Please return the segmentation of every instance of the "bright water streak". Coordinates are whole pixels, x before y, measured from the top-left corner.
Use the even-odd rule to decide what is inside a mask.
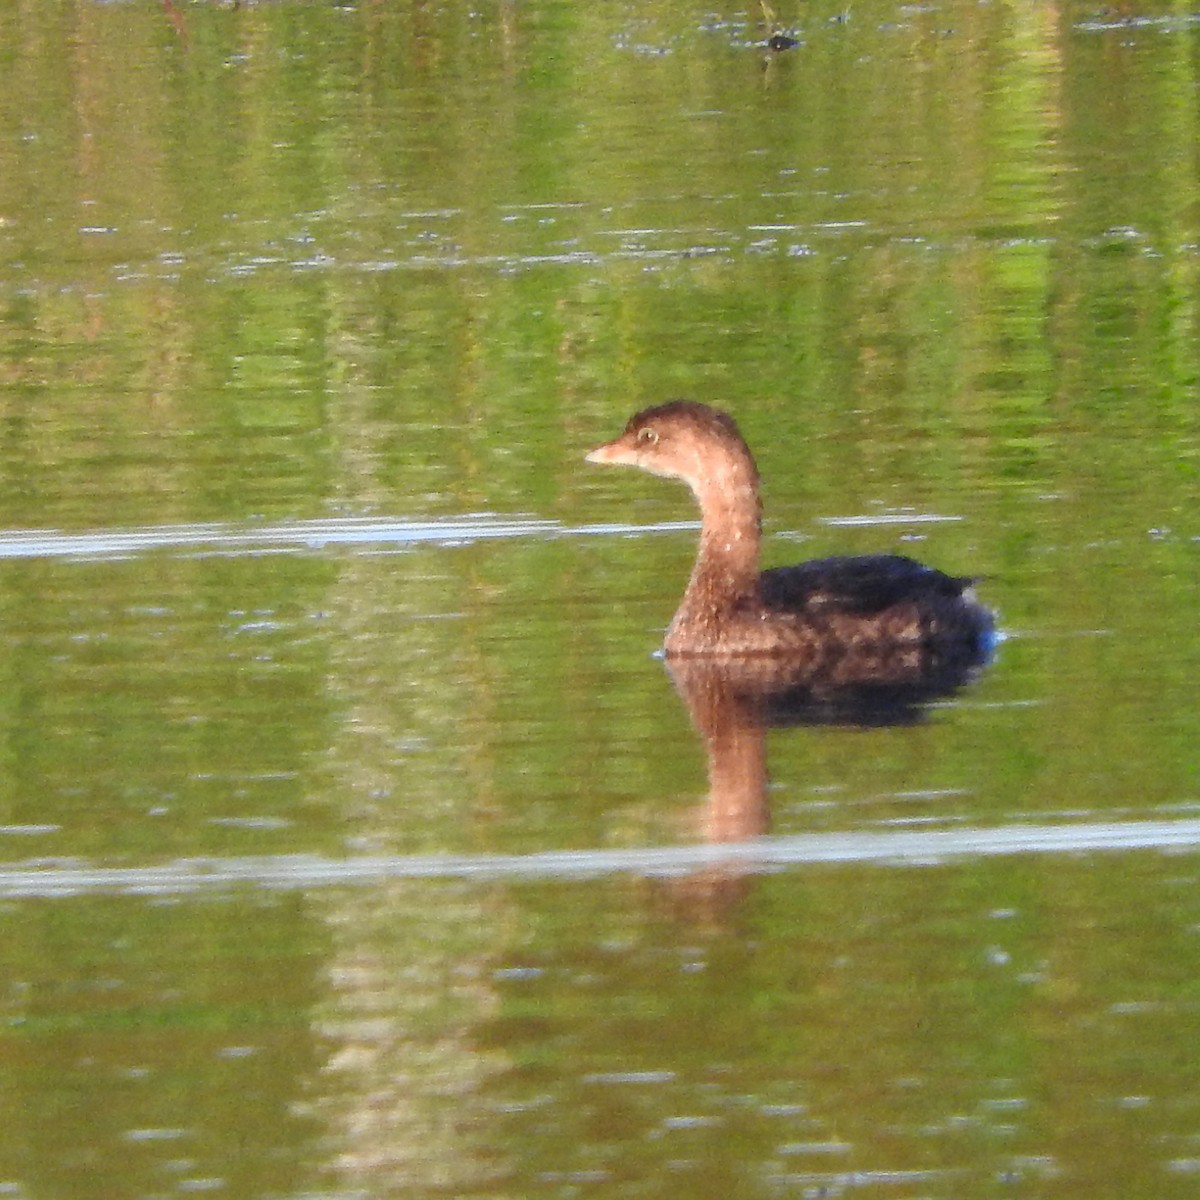
[[[610,522],[570,526],[555,520],[532,517],[503,517],[481,512],[447,518],[416,520],[353,518],[288,522],[273,524],[194,523],[94,530],[76,533],[53,530],[12,530],[0,532],[0,559],[41,558],[119,558],[152,551],[240,554],[282,550],[316,551],[339,545],[407,546],[425,543],[464,544],[494,539],[602,536],[675,532],[699,529],[696,520],[632,524]],[[907,512],[900,514],[849,515],[818,518],[821,524],[852,526],[917,525],[961,520],[958,516]]]
[[[0,896],[8,898],[70,896],[88,893],[176,894],[239,885],[288,890],[345,885],[373,885],[387,880],[420,878],[523,879],[587,879],[616,872],[665,877],[714,868],[736,868],[743,874],[804,865],[878,863],[911,866],[939,864],[958,859],[1021,854],[1051,854],[1141,850],[1188,851],[1200,848],[1200,819],[1185,819],[943,830],[814,834],[731,843],[607,850],[556,851],[518,855],[449,856],[445,855],[325,857],[310,854],[220,859],[181,859],[155,866],[110,869],[85,865],[16,866],[0,870]]]
[[[568,528],[557,521],[532,518],[502,518],[480,513],[447,519],[414,521],[358,519],[291,522],[259,526],[210,523],[168,525],[71,533],[35,530],[16,530],[0,533],[0,559],[81,557],[94,558],[122,557],[149,551],[205,551],[234,554],[284,549],[320,550],[330,546],[372,544],[405,546],[423,543],[456,544],[503,538],[604,535],[638,532],[667,532],[696,527],[694,521],[632,526],[607,523]]]

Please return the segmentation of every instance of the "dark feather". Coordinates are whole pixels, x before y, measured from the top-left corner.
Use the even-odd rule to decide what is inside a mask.
[[[956,601],[973,581],[969,578],[953,577],[901,555],[865,555],[824,558],[762,572],[760,583],[762,600],[769,608],[794,612],[805,611],[817,614],[849,613],[867,615],[910,602],[927,604],[932,600]]]

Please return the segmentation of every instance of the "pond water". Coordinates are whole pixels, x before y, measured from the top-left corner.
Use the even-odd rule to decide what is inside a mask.
[[[722,10],[695,3],[110,4],[29,0],[0,14],[0,1194],[26,1198],[516,1196],[1192,1197],[1200,1170],[1200,520],[1200,18],[1182,6],[865,1]],[[899,551],[979,580],[1003,636],[982,670],[879,708],[813,694],[787,713],[747,712],[728,678],[673,676],[654,654],[692,562],[696,513],[678,485],[582,463],[637,408],[680,394],[735,412],[764,475],[769,565],[840,552]]]

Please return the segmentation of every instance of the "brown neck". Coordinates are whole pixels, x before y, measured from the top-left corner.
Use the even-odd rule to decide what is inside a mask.
[[[755,594],[757,587],[760,538],[760,508],[756,473],[752,463],[727,472],[697,493],[702,519],[699,548],[689,583],[675,618],[703,622],[719,620]]]

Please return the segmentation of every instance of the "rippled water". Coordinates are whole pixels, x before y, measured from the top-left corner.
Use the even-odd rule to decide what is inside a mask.
[[[1188,14],[944,3],[716,13],[685,4],[612,9],[539,1],[518,6],[21,5],[0,21],[0,715],[0,1193],[31,1197],[752,1196],[1192,1196],[1200,1155],[1196,1080],[1200,786],[1196,708],[1200,431],[1194,21]],[[730,407],[756,452],[764,481],[768,565],[839,552],[900,551],[978,580],[1002,635],[981,669],[865,696],[807,685],[749,700],[744,677],[671,669],[655,653],[692,562],[697,522],[682,488],[582,462],[638,406],[682,394]],[[768,16],[798,44],[770,54]]]
[[[0,559],[40,557],[92,559],[129,556],[159,549],[178,553],[257,554],[288,550],[316,552],[331,547],[348,545],[398,549],[429,542],[444,547],[467,545],[483,539],[628,534],[699,528],[697,523],[668,522],[653,526],[627,526],[619,524],[599,524],[569,529],[550,519],[503,519],[479,513],[433,521],[398,522],[369,519],[336,519],[250,527],[209,524],[146,527],[138,529],[114,529],[74,534],[39,530],[0,532]]]
[[[112,868],[40,863],[0,870],[0,897],[60,896],[110,892],[139,895],[173,895],[245,884],[268,889],[299,889],[351,885],[376,885],[403,878],[462,878],[486,882],[514,878],[584,879],[616,873],[635,873],[653,877],[676,876],[712,869],[742,873],[803,864],[884,862],[894,865],[936,865],[964,857],[1142,850],[1188,850],[1200,843],[1200,820],[1179,818],[1171,820],[1010,826],[993,830],[971,829],[820,834],[675,847],[545,852],[525,855],[423,856],[348,856],[336,859],[291,854],[268,858],[185,859],[148,867]],[[0,829],[0,835],[46,833],[54,827],[18,826]]]

